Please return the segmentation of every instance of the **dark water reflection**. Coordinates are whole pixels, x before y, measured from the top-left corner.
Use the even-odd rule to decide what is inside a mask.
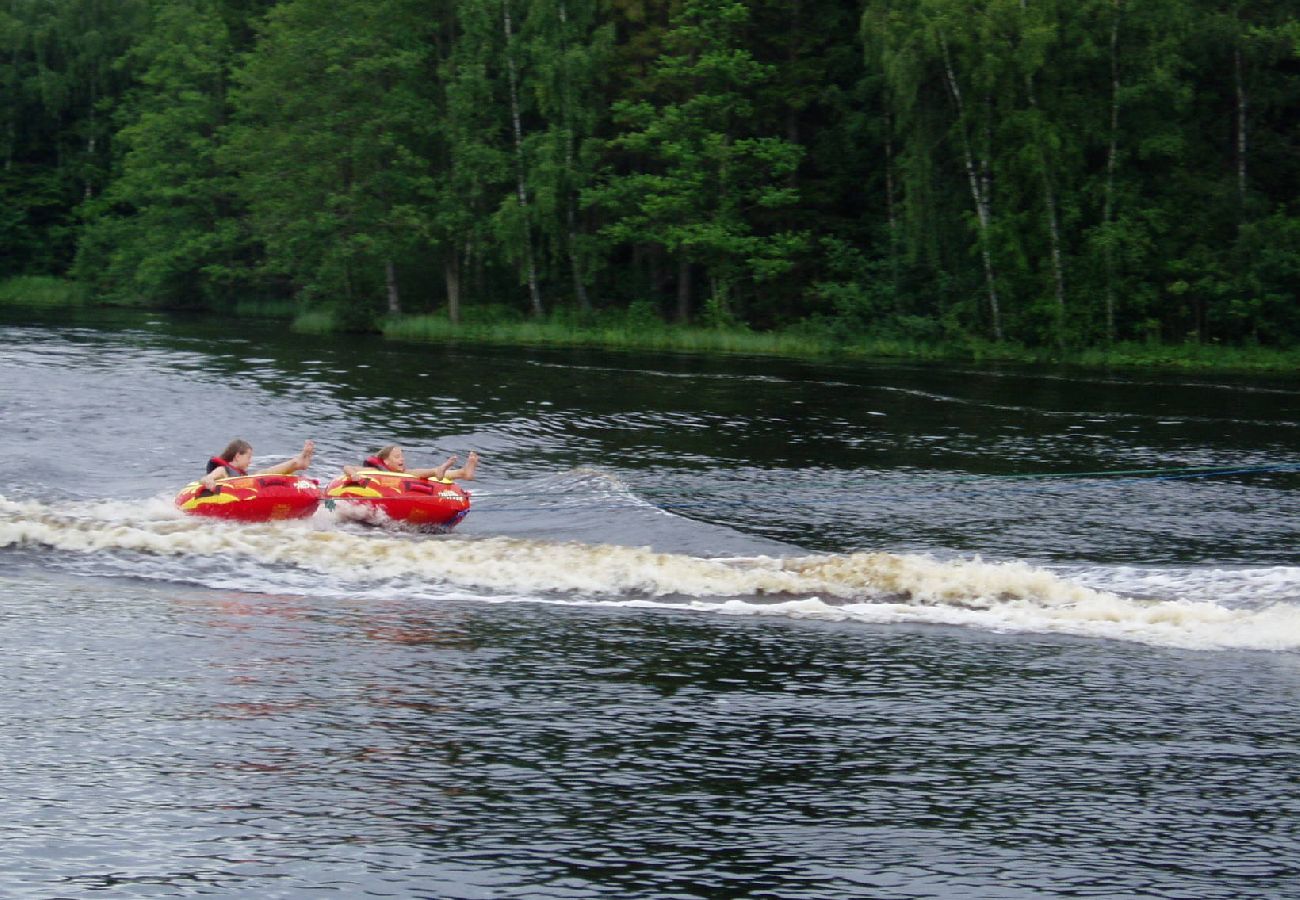
[[[4,776],[9,837],[0,849],[0,886],[6,896],[252,896],[591,897],[777,897],[1300,896],[1296,767],[1300,685],[1293,658],[1193,654],[1056,638],[1001,637],[954,630],[860,628],[702,619],[682,614],[539,607],[314,604],[308,599],[43,580],[33,574],[5,583],[7,633],[21,616],[26,639],[6,661]]]

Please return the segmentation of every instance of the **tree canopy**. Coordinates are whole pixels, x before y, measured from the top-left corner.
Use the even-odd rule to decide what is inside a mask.
[[[385,314],[444,311],[455,322],[467,315],[597,315],[634,306],[676,320],[761,329],[799,324],[853,333],[939,338],[972,335],[1033,345],[1083,347],[1130,339],[1295,345],[1300,339],[1300,42],[1293,5],[1275,0],[858,0],[534,0],[0,0],[0,275],[69,274],[110,302],[228,309],[241,299],[291,298],[363,329]]]

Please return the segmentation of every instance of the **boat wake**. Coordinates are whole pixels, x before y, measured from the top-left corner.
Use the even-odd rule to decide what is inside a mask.
[[[325,512],[304,521],[245,525],[180,517],[166,498],[60,505],[0,498],[0,548],[17,563],[38,554],[41,565],[80,575],[129,577],[222,589],[356,599],[398,597],[435,602],[455,599],[690,610],[719,615],[779,617],[869,624],[928,623],[1006,632],[1049,633],[1137,641],[1154,645],[1198,649],[1300,650],[1300,568],[1154,568],[1103,566],[1042,567],[1019,561],[998,562],[882,552],[817,555],[706,558],[613,544],[506,537],[424,536],[367,531],[339,525]]]

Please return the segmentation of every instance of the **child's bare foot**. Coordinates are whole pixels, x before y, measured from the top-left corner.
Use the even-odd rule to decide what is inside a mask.
[[[467,460],[465,465],[462,469],[462,477],[466,480],[475,480],[475,473],[479,459],[478,454],[474,451],[470,451],[467,456]]]

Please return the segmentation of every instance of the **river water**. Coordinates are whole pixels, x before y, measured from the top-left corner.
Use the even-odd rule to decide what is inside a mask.
[[[291,335],[277,325],[124,313],[43,314],[0,312],[0,676],[0,783],[6,807],[0,897],[842,898],[1300,897],[1300,380],[1109,374],[443,346]],[[477,448],[482,458],[470,516],[450,535],[399,534],[336,522],[325,509],[306,522],[242,525],[183,518],[172,495],[235,435],[251,440],[259,464],[279,462],[313,437],[320,480],[394,440],[417,467]]]

